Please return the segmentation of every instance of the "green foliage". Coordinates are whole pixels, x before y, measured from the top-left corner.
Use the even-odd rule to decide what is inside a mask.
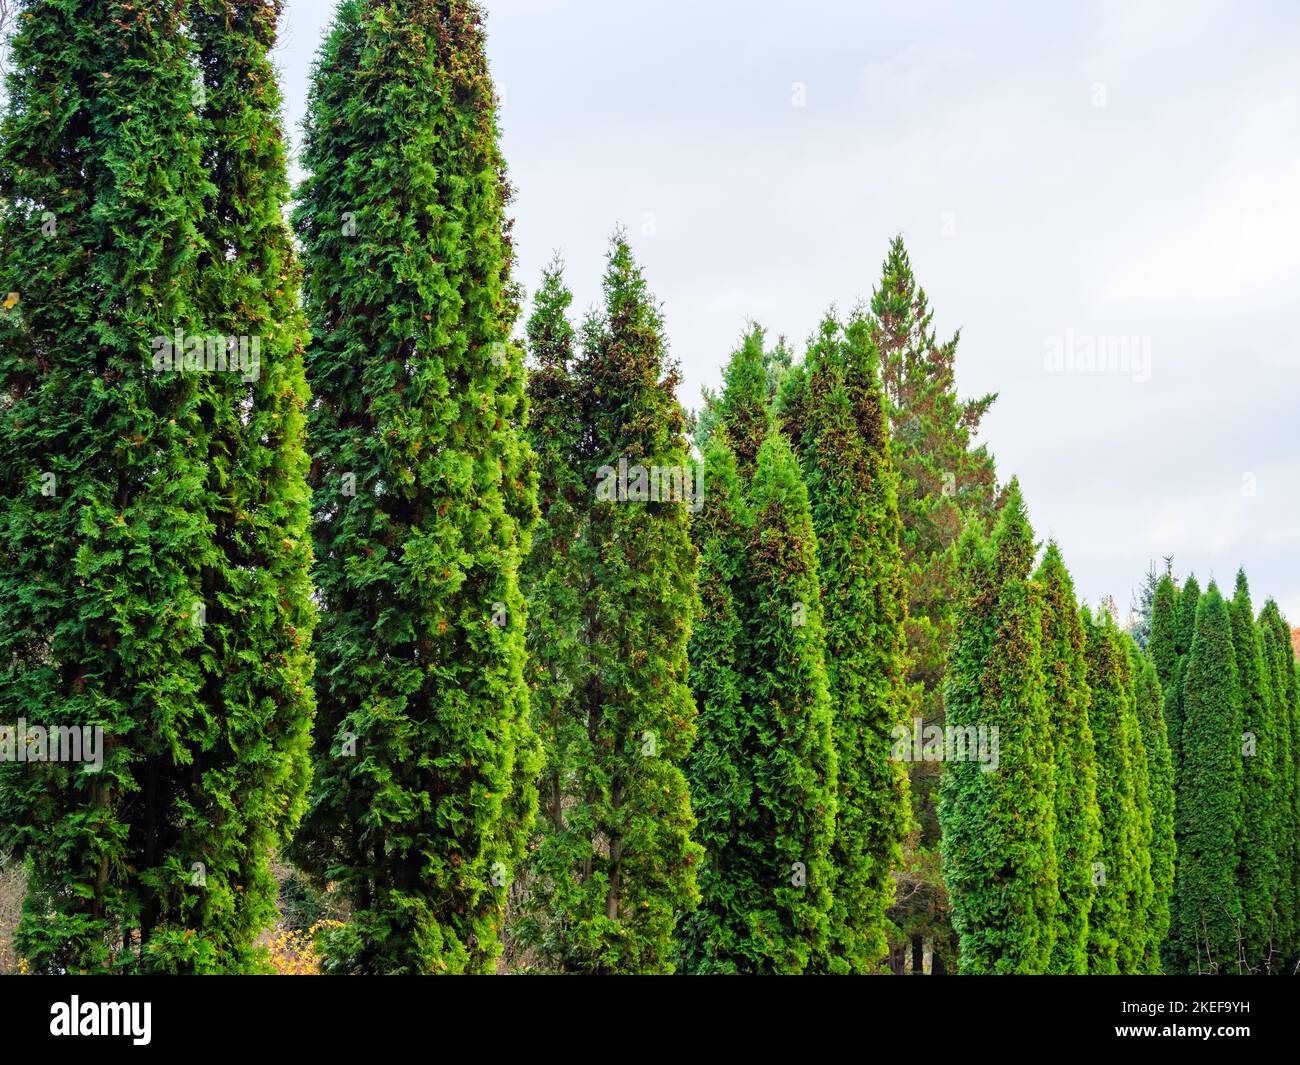
[[[884,911],[894,899],[892,871],[901,865],[901,842],[911,822],[905,766],[890,758],[892,729],[906,717],[904,629],[907,598],[898,543],[899,524],[885,403],[878,376],[878,358],[866,319],[857,314],[843,327],[828,315],[809,349],[802,374],[790,377],[782,416],[802,460],[820,556],[828,665],[839,776],[834,862],[836,871],[835,902],[827,967],[833,971],[872,972],[885,953]]]
[[[1163,947],[1170,928],[1176,849],[1174,833],[1174,780],[1167,732],[1163,715],[1163,699],[1155,665],[1147,655],[1137,655],[1134,660],[1136,706],[1142,742],[1147,758],[1151,812],[1150,867],[1152,894],[1147,916],[1148,945],[1145,961],[1147,970],[1153,973],[1160,972]]]
[[[0,719],[103,730],[106,756],[99,772],[84,764],[5,765],[0,783],[0,844],[38,858],[18,940],[34,971],[232,972],[261,966],[253,940],[275,911],[267,856],[301,812],[311,700],[309,559],[302,431],[302,321],[296,306],[296,270],[279,212],[287,197],[274,72],[268,60],[278,8],[243,4],[218,24],[203,3],[140,8],[99,2],[42,4],[19,20],[0,166],[4,287],[19,298],[0,318],[0,495],[0,662]],[[256,381],[225,370],[182,372],[154,360],[178,331],[190,352],[209,335],[260,339]]]
[[[998,763],[994,771],[969,758],[951,762],[944,776],[939,810],[944,872],[952,904],[953,924],[960,937],[961,973],[1042,973],[1050,967],[1056,939],[1059,897],[1055,813],[1056,777],[1042,654],[1043,620],[1039,589],[1030,579],[1036,549],[1018,483],[1012,481],[991,540],[986,542],[974,525],[968,528],[959,547],[965,594],[958,611],[945,697],[948,727],[986,730],[997,739]]]
[[[508,275],[512,260],[505,209],[508,200],[479,8],[465,0],[436,4],[348,0],[341,7],[314,69],[304,159],[308,175],[294,219],[305,247],[307,304],[314,335],[306,370],[317,400],[310,411],[318,587],[323,609],[319,632],[315,780],[296,856],[317,878],[336,881],[352,906],[352,919],[327,943],[327,969],[354,973],[490,972],[499,951],[506,886],[523,853],[535,800],[536,757],[523,675],[525,615],[517,574],[535,515],[535,480],[520,429],[526,413],[521,355],[507,340],[518,310]]]
[[[1213,582],[1198,602],[1191,645],[1183,680],[1182,768],[1177,781],[1178,868],[1177,879],[1180,955],[1189,970],[1196,973],[1228,973],[1237,971],[1242,909],[1237,880],[1243,804],[1243,780],[1241,695],[1228,608]]]
[[[591,973],[665,973],[674,970],[673,931],[677,915],[692,910],[698,901],[696,873],[701,851],[689,836],[694,825],[682,764],[688,755],[696,727],[696,711],[689,685],[687,646],[698,605],[696,589],[697,552],[690,539],[690,504],[682,497],[637,499],[631,472],[626,498],[600,498],[599,486],[621,467],[685,471],[687,460],[684,417],[676,398],[678,371],[665,355],[661,317],[623,235],[613,239],[604,281],[605,313],[589,318],[582,329],[582,352],[572,368],[571,387],[580,422],[571,460],[585,491],[576,507],[581,527],[579,563],[585,575],[577,605],[582,662],[576,664],[573,698],[539,688],[538,720],[569,716],[553,731],[573,738],[560,744],[559,786],[572,791],[560,802],[562,817],[543,820],[530,876],[548,882],[527,921],[540,935],[540,966]]]
[[[1049,543],[1034,579],[1039,588],[1042,607],[1042,659],[1055,777],[1055,850],[1058,866],[1059,901],[1056,918],[1058,929],[1048,971],[1059,974],[1086,974],[1090,915],[1096,890],[1092,872],[1101,844],[1095,745],[1089,719],[1091,693],[1087,683],[1084,655],[1085,637],[1072,582],[1055,541]]]

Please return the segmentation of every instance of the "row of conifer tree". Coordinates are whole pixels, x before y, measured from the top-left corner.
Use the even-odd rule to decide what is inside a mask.
[[[697,416],[682,410],[659,309],[623,235],[611,241],[601,305],[575,326],[560,262],[545,272],[520,344],[506,180],[479,10],[470,0],[343,0],[315,65],[293,227],[274,67],[278,0],[81,1],[22,5],[0,141],[0,496],[0,721],[104,730],[103,766],[0,762],[0,843],[30,870],[17,947],[34,972],[247,972],[265,965],[259,938],[277,919],[272,857],[280,849],[346,905],[347,920],[323,941],[328,972],[476,973],[511,967],[564,972],[877,972],[900,923],[899,872],[923,894],[947,888],[963,971],[1279,971],[1294,960],[1300,928],[1300,700],[1286,624],[1271,602],[1255,620],[1243,579],[1232,602],[1165,579],[1153,595],[1149,648],[1141,652],[1106,613],[1081,612],[1055,546],[1040,563],[1017,484],[1001,489],[975,431],[994,397],[959,401],[952,372],[957,339],[940,342],[899,240],[868,305],[824,317],[801,360],[751,329]],[[898,727],[944,720],[956,727],[997,728],[1000,767],[891,758]],[[202,368],[211,338],[256,339],[253,374]],[[667,495],[601,494],[607,470],[664,473]],[[156,339],[178,337],[194,366],[158,365]]]

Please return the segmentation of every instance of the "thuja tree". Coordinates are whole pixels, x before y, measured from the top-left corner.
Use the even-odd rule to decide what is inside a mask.
[[[1277,876],[1272,894],[1277,920],[1277,968],[1292,973],[1300,960],[1300,769],[1296,766],[1300,751],[1300,678],[1297,674],[1290,628],[1275,602],[1269,599],[1259,616],[1268,676],[1267,693],[1271,703],[1277,738],[1275,787],[1276,817]]]
[[[1089,918],[1096,890],[1093,864],[1101,847],[1095,747],[1089,719],[1091,693],[1087,683],[1084,655],[1085,638],[1072,582],[1055,541],[1049,543],[1035,576],[1042,602],[1042,658],[1055,778],[1055,849],[1058,866],[1059,901],[1057,913],[1058,928],[1048,971],[1061,974],[1086,974]]]
[[[1184,673],[1182,768],[1178,781],[1176,816],[1179,828],[1178,905],[1180,952],[1189,970],[1198,973],[1237,973],[1242,915],[1237,879],[1243,792],[1241,697],[1228,608],[1213,582],[1198,603],[1189,658]]]
[[[741,655],[744,551],[751,533],[734,454],[725,434],[714,431],[709,436],[701,464],[708,482],[703,503],[692,524],[692,535],[699,549],[698,592],[701,610],[689,642],[690,681],[698,712],[697,736],[685,767],[697,826],[693,835],[704,851],[698,878],[701,900],[699,909],[686,917],[678,931],[683,972],[705,974],[749,971],[755,959],[745,951],[750,944],[747,903],[753,883],[737,884],[735,868],[744,868],[755,847],[773,843],[740,836],[741,825],[753,815],[754,788],[750,733],[743,695],[745,665]]]
[[[1142,844],[1141,818],[1134,779],[1136,771],[1132,738],[1137,729],[1131,661],[1120,632],[1107,610],[1094,613],[1086,608],[1082,611],[1088,683],[1092,693],[1090,717],[1096,748],[1098,789],[1097,795],[1101,818],[1101,845],[1093,875],[1098,887],[1090,919],[1088,973],[1097,974],[1133,973],[1145,945],[1143,915],[1134,907],[1141,894],[1140,851]]]
[[[951,897],[954,926],[960,938],[961,973],[1043,973],[1049,968],[1058,931],[1059,888],[1055,840],[1056,778],[1042,655],[1042,609],[1038,587],[1030,580],[1036,548],[1018,483],[1012,481],[990,543],[984,544],[976,528],[968,529],[960,548],[966,594],[958,612],[946,689],[947,726],[971,733],[988,729],[989,744],[996,742],[997,764],[962,757],[947,765],[941,792],[940,815],[944,875]]]
[[[855,314],[843,328],[828,315],[811,345],[801,374],[793,375],[782,415],[801,456],[819,549],[826,628],[826,663],[829,674],[839,772],[835,847],[834,913],[827,965],[832,971],[873,972],[887,951],[883,914],[895,895],[891,873],[901,863],[901,843],[911,821],[904,763],[891,760],[891,732],[906,714],[904,627],[907,601],[899,544],[900,531],[886,407],[879,379],[879,361],[866,318]]]
[[[690,911],[698,900],[696,877],[700,848],[691,839],[693,820],[682,767],[696,730],[696,710],[689,686],[687,644],[698,608],[696,589],[697,554],[689,533],[694,496],[683,483],[689,473],[684,416],[676,397],[679,371],[667,355],[660,314],[624,236],[613,239],[604,280],[604,311],[587,319],[573,373],[582,422],[577,462],[586,486],[584,553],[587,578],[579,617],[586,662],[572,709],[585,732],[562,828],[543,821],[542,830],[562,837],[540,845],[571,864],[555,873],[566,885],[547,921],[565,937],[557,950],[567,970],[603,973],[672,971],[676,964],[672,933],[677,914]]]
[[[531,953],[541,967],[563,970],[569,963],[562,915],[582,892],[578,877],[585,853],[583,832],[570,830],[569,798],[578,790],[581,767],[592,758],[587,727],[577,703],[588,674],[582,622],[590,568],[586,555],[585,520],[593,489],[581,466],[581,400],[573,382],[574,330],[566,314],[573,298],[564,281],[562,264],[556,259],[544,273],[526,329],[531,366],[528,375],[529,439],[536,454],[540,518],[520,580],[529,605],[527,630],[530,706],[534,728],[543,748],[544,766],[539,789],[539,827],[537,844],[528,861],[528,882],[522,884],[513,933],[519,947]]]
[[[212,183],[201,220],[201,309],[209,328],[242,357],[237,371],[205,375],[199,385],[199,413],[208,429],[207,476],[211,523],[223,555],[203,571],[204,705],[215,709],[191,723],[190,737],[197,750],[187,773],[201,781],[201,795],[172,843],[164,833],[140,835],[146,854],[166,847],[202,863],[200,902],[195,914],[185,914],[183,896],[142,910],[142,936],[164,923],[175,953],[184,953],[188,927],[197,923],[218,948],[222,969],[248,968],[256,935],[274,922],[277,888],[268,861],[303,813],[313,709],[309,646],[313,620],[310,587],[310,518],[304,426],[307,393],[302,361],[307,329],[298,304],[299,273],[282,211],[289,197],[285,147],[279,120],[281,100],[269,52],[275,43],[279,4],[196,0],[189,11],[201,77],[193,92],[204,123],[205,160]],[[150,767],[143,794],[158,803],[168,786]]]
[[[1154,662],[1146,655],[1135,655],[1133,659],[1136,705],[1143,748],[1147,759],[1151,811],[1150,866],[1152,889],[1150,906],[1147,912],[1147,941],[1145,967],[1150,972],[1160,972],[1162,950],[1170,928],[1176,849],[1174,834],[1174,781],[1168,738],[1163,715],[1163,697]]]
[[[1242,825],[1238,871],[1242,916],[1242,960],[1247,969],[1257,972],[1270,972],[1277,943],[1278,922],[1276,887],[1280,875],[1279,848],[1289,845],[1288,821],[1280,817],[1287,805],[1279,803],[1276,756],[1279,738],[1261,627],[1257,626],[1245,572],[1239,570],[1233,597],[1228,606],[1241,703],[1243,792]]]
[[[1171,573],[1167,571],[1159,580],[1154,593],[1147,651],[1154,668],[1161,693],[1163,720],[1168,743],[1170,768],[1170,783],[1176,801],[1178,775],[1175,757],[1175,749],[1178,739],[1175,701],[1180,699],[1181,659],[1179,648],[1179,594]],[[1174,867],[1173,884],[1169,898],[1169,923],[1160,954],[1163,968],[1167,971],[1179,971],[1182,967],[1178,952],[1177,885],[1177,819],[1175,815],[1173,850]],[[1158,871],[1159,865],[1153,853],[1153,879]],[[1157,771],[1153,761],[1153,774]]]
[[[308,175],[295,218],[305,249],[307,307],[314,337],[305,365],[316,398],[310,412],[319,598],[315,779],[296,853],[313,874],[338,884],[353,914],[327,947],[332,971],[370,973],[485,972],[499,953],[503,904],[535,803],[533,751],[523,674],[525,613],[517,576],[535,511],[535,484],[519,426],[525,410],[520,353],[506,339],[518,311],[509,278],[512,255],[505,210],[508,199],[478,7],[462,0],[436,4],[367,1],[343,4],[314,70],[304,160]]]
[[[697,939],[695,972],[800,973],[825,949],[829,927],[832,872],[830,853],[835,821],[835,764],[825,663],[816,546],[806,489],[793,450],[774,430],[759,451],[746,505],[748,514],[735,593],[741,607],[739,633],[740,705],[729,719],[718,713],[727,700],[714,698],[701,724],[701,743],[691,760],[693,800],[709,812],[700,816],[707,861],[701,908],[687,924],[686,936]],[[716,666],[706,666],[711,681],[707,695],[725,694]],[[710,451],[720,462],[725,490],[727,445],[720,441]],[[722,794],[710,794],[709,786],[721,782]]]
[[[87,748],[61,751],[62,761],[5,765],[0,791],[0,845],[37,859],[16,945],[37,972],[125,970],[214,971],[241,966],[261,903],[242,909],[231,893],[248,882],[233,861],[260,833],[220,805],[246,797],[250,759],[228,780],[200,748],[222,731],[225,695],[251,691],[251,675],[288,644],[252,645],[265,630],[249,621],[238,639],[247,653],[238,661],[218,656],[215,637],[202,626],[204,608],[236,625],[211,596],[210,578],[234,564],[213,530],[231,500],[213,490],[209,420],[216,390],[162,355],[179,330],[184,340],[207,334],[196,304],[200,215],[210,191],[203,172],[201,125],[191,102],[196,71],[179,4],[125,8],[109,2],[28,5],[12,43],[13,74],[0,151],[0,249],[6,293],[0,331],[0,721],[72,730],[98,748],[99,767]],[[242,696],[222,745],[268,708]],[[285,691],[301,680],[301,656],[285,666]],[[242,674],[218,684],[214,674],[230,667]]]

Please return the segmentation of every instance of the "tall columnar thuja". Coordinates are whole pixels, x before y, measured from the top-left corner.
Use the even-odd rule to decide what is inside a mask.
[[[835,785],[816,546],[808,498],[793,450],[772,425],[761,331],[753,329],[728,363],[703,466],[709,487],[694,532],[701,554],[700,591],[704,614],[691,642],[692,682],[700,710],[699,733],[688,766],[699,840],[705,849],[699,910],[684,921],[680,936],[688,972],[800,972],[826,950],[832,874],[829,857],[834,825]]]
[[[1058,929],[1048,971],[1061,974],[1086,974],[1089,918],[1096,890],[1094,866],[1101,843],[1095,746],[1089,719],[1091,696],[1086,677],[1085,638],[1072,582],[1055,541],[1050,542],[1035,576],[1042,602],[1042,659],[1055,774],[1055,849],[1058,867],[1059,900],[1057,915]]]
[[[578,617],[586,659],[573,710],[586,733],[563,828],[562,853],[572,865],[562,873],[568,885],[548,921],[565,939],[554,949],[569,970],[604,973],[673,971],[675,963],[673,932],[677,915],[691,910],[698,900],[696,873],[701,850],[691,839],[693,820],[682,766],[696,731],[696,709],[689,685],[687,646],[698,607],[696,590],[697,552],[690,538],[691,509],[699,502],[687,456],[684,414],[676,398],[677,368],[667,357],[659,312],[624,237],[613,240],[604,279],[605,312],[586,321],[573,374],[582,420],[578,467],[586,484],[584,551],[587,579]]]
[[[1267,973],[1274,969],[1279,930],[1276,887],[1280,874],[1279,848],[1290,846],[1288,821],[1280,819],[1284,806],[1278,802],[1277,774],[1278,732],[1261,627],[1257,626],[1245,572],[1239,570],[1229,611],[1237,676],[1241,698],[1243,801],[1238,875],[1242,915],[1242,962],[1250,972]]]
[[[230,859],[253,839],[226,808],[233,790],[200,746],[222,733],[225,695],[250,690],[263,661],[252,649],[238,662],[217,657],[202,611],[222,612],[207,581],[238,563],[215,533],[231,500],[213,487],[211,420],[215,385],[160,356],[179,331],[184,342],[208,333],[196,306],[201,238],[196,225],[211,191],[204,176],[202,128],[191,99],[196,72],[179,5],[25,4],[12,44],[8,105],[0,151],[0,286],[5,293],[0,321],[0,722],[64,731],[53,761],[0,766],[0,845],[35,860],[16,946],[37,972],[134,970],[205,972],[240,967],[259,905],[241,911],[232,893],[246,881]],[[212,678],[224,667],[240,671],[225,689]],[[237,710],[241,730],[264,706],[249,714],[251,698]],[[286,667],[287,688],[300,679],[297,659]]]
[[[996,741],[997,763],[961,757],[946,765],[940,804],[944,871],[960,941],[962,973],[1044,973],[1049,968],[1058,931],[1058,871],[1055,850],[1055,770],[1042,655],[1042,612],[1038,587],[1030,580],[1036,548],[1018,484],[1013,479],[991,541],[984,544],[976,528],[969,529],[960,546],[966,593],[958,612],[947,684],[947,726],[972,734],[986,729],[989,747]]]
[[[704,850],[698,877],[701,900],[699,909],[685,918],[678,930],[683,972],[702,974],[746,972],[754,970],[747,903],[756,885],[736,883],[738,870],[752,876],[752,852],[774,842],[743,837],[741,829],[755,813],[753,742],[743,691],[746,669],[742,654],[743,570],[751,525],[740,486],[735,457],[726,434],[715,430],[708,437],[701,464],[708,482],[702,505],[692,524],[692,535],[699,549],[698,591],[701,610],[689,642],[690,682],[698,710],[697,736],[685,766],[697,828],[692,835]]]
[[[837,824],[833,857],[836,878],[828,969],[858,973],[874,971],[887,951],[883,913],[895,897],[891,872],[901,863],[901,842],[910,824],[906,767],[891,758],[891,732],[906,714],[904,626],[906,615],[906,592],[899,548],[899,523],[886,408],[879,380],[878,358],[866,319],[855,315],[844,328],[828,316],[811,346],[802,372],[793,380],[783,417],[802,459],[819,549],[826,628],[826,652],[839,771]]]
[[[1150,868],[1152,891],[1147,917],[1146,971],[1160,972],[1163,947],[1169,933],[1176,853],[1174,833],[1174,784],[1168,737],[1163,716],[1163,696],[1154,664],[1147,655],[1137,655],[1133,661],[1136,703],[1142,743],[1147,759],[1151,813]]]
[[[303,811],[314,703],[311,684],[310,494],[306,478],[304,348],[307,328],[298,303],[299,273],[282,209],[289,198],[285,146],[279,119],[281,100],[269,53],[275,42],[279,3],[193,0],[190,17],[202,81],[195,84],[194,101],[204,122],[206,167],[212,183],[200,225],[200,304],[208,329],[239,355],[239,368],[202,375],[198,383],[199,414],[208,429],[207,487],[213,533],[223,553],[203,570],[201,612],[205,647],[203,704],[214,709],[191,723],[190,738],[196,750],[187,774],[201,782],[201,796],[174,839],[141,832],[145,853],[165,846],[203,864],[198,912],[186,914],[186,892],[142,909],[142,933],[164,925],[175,954],[184,955],[189,927],[198,927],[217,946],[221,969],[248,969],[256,936],[274,923],[277,886],[268,865],[275,848],[286,840]],[[152,767],[144,779],[144,794],[159,798],[165,784]]]
[[[1182,774],[1182,746],[1184,713],[1184,677],[1194,635],[1197,609],[1200,596],[1200,587],[1194,575],[1189,575],[1178,595],[1178,602],[1175,628],[1174,649],[1178,664],[1173,683],[1169,685],[1164,685],[1166,721],[1171,743],[1171,751],[1176,781]]]
[[[1179,648],[1179,594],[1171,573],[1167,572],[1159,579],[1154,593],[1147,651],[1154,668],[1161,693],[1162,716],[1168,745],[1170,785],[1176,803],[1178,773],[1175,758],[1175,747],[1178,741],[1176,701],[1180,699],[1181,663]],[[1168,900],[1169,913],[1168,926],[1160,952],[1162,967],[1167,973],[1182,970],[1178,947],[1177,886],[1178,845],[1177,840],[1177,817],[1173,816],[1173,877]],[[1159,873],[1161,866],[1153,853],[1153,880]],[[1152,767],[1153,776],[1159,771],[1154,761]],[[1158,795],[1153,790],[1153,803]]]
[[[1189,971],[1196,973],[1238,973],[1242,913],[1237,877],[1242,827],[1243,787],[1241,698],[1228,607],[1213,582],[1198,603],[1189,658],[1184,671],[1182,769],[1178,783],[1176,814],[1179,830],[1178,906],[1180,954]]]
[[[590,738],[579,708],[579,696],[587,680],[583,620],[589,573],[585,525],[592,489],[580,463],[581,403],[573,378],[575,332],[566,314],[573,298],[564,281],[562,264],[557,259],[545,270],[526,329],[530,359],[528,437],[536,455],[540,517],[520,580],[529,605],[527,630],[530,706],[534,728],[542,746],[545,761],[540,783],[537,840],[528,862],[528,876],[516,914],[514,934],[520,946],[532,953],[541,968],[565,969],[569,962],[563,920],[566,902],[581,889],[577,879],[586,851],[583,833],[571,829],[570,799],[578,791],[581,770],[591,759]]]
[[[1088,683],[1092,693],[1090,719],[1096,747],[1099,810],[1101,814],[1101,845],[1093,875],[1097,888],[1090,920],[1088,972],[1101,975],[1136,972],[1145,947],[1145,930],[1135,902],[1140,899],[1142,879],[1139,858],[1142,842],[1141,815],[1137,804],[1133,735],[1137,728],[1131,660],[1121,634],[1108,612],[1082,610]]]
[[[1277,963],[1272,970],[1292,973],[1300,962],[1300,768],[1296,765],[1300,754],[1300,677],[1297,672],[1290,630],[1275,601],[1269,599],[1261,611],[1259,620],[1268,675],[1267,691],[1272,705],[1272,715],[1276,724],[1277,746],[1275,789],[1278,873],[1272,894],[1277,920]]]
[[[518,311],[509,277],[512,255],[505,210],[509,192],[497,143],[495,108],[478,5],[460,0],[436,4],[350,0],[342,6],[314,71],[304,159],[308,175],[295,218],[305,249],[307,305],[313,333],[306,371],[316,399],[310,413],[319,598],[315,782],[296,853],[318,877],[337,883],[354,912],[328,946],[328,967],[344,973],[490,972],[499,951],[505,892],[522,853],[535,800],[533,741],[523,675],[525,614],[517,575],[535,513],[535,482],[520,428],[525,412],[520,352],[506,341]]]

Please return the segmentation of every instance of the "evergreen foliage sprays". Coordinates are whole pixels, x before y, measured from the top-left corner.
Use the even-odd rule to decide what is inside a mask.
[[[1072,582],[1055,541],[1049,543],[1034,579],[1041,591],[1042,617],[1042,659],[1055,777],[1055,846],[1059,882],[1058,926],[1048,971],[1063,974],[1086,974],[1089,918],[1096,890],[1093,868],[1101,845],[1095,745],[1089,719],[1091,695],[1086,676],[1085,637]]]
[[[197,106],[207,81],[219,97],[250,70],[261,76],[275,12],[262,12],[257,27],[235,18],[212,64],[197,66],[182,4],[136,6],[88,2],[40,5],[18,21],[0,170],[6,309],[0,322],[0,495],[0,719],[102,734],[102,767],[79,761],[4,766],[2,844],[37,858],[17,945],[35,971],[235,972],[256,963],[252,940],[270,908],[265,851],[295,817],[303,781],[300,739],[310,713],[305,542],[281,543],[304,526],[298,410],[304,397],[293,366],[301,335],[293,306],[294,269],[275,213],[284,196],[276,146],[264,144],[251,187],[220,166],[207,177],[205,165],[230,160],[224,134],[234,126],[275,136],[273,80],[219,129],[205,124]],[[256,260],[213,279],[207,243],[219,233]],[[225,335],[237,319],[240,334],[265,332],[274,381],[256,380],[251,347]],[[236,409],[273,439],[263,441],[229,421]],[[269,297],[262,286],[282,270],[287,298]]]
[[[351,1],[343,4],[315,68],[304,158],[309,173],[295,218],[305,249],[307,304],[313,335],[306,372],[316,398],[310,412],[319,595],[315,784],[296,853],[320,878],[337,882],[353,908],[351,920],[329,943],[328,966],[343,973],[489,972],[500,949],[503,902],[529,828],[536,770],[523,675],[525,614],[517,574],[535,512],[535,484],[519,428],[525,409],[520,353],[507,340],[517,312],[509,277],[512,255],[505,210],[508,199],[478,7],[464,0],[436,3]]]
[[[1182,962],[1194,973],[1236,973],[1239,968],[1242,914],[1237,875],[1242,818],[1243,780],[1241,696],[1228,607],[1213,582],[1198,600],[1189,657],[1183,675],[1182,761],[1176,801],[1178,831],[1178,933]]]
[[[906,715],[904,626],[906,615],[906,593],[901,562],[895,480],[890,458],[887,413],[879,379],[878,358],[866,318],[855,314],[843,328],[829,315],[811,345],[801,372],[788,375],[782,403],[783,418],[802,460],[819,551],[834,734],[839,771],[837,824],[833,857],[835,867],[834,908],[827,965],[832,971],[873,972],[886,951],[884,912],[894,899],[892,871],[901,862],[901,842],[911,823],[905,765],[891,759],[891,732]]]
[[[690,538],[690,519],[700,486],[690,489],[684,415],[676,398],[678,371],[667,355],[660,314],[624,236],[613,239],[604,278],[604,312],[586,320],[571,378],[581,425],[573,460],[585,487],[580,508],[580,552],[585,576],[577,616],[583,656],[573,697],[555,707],[539,702],[537,715],[572,714],[580,725],[563,771],[566,795],[561,823],[543,818],[531,873],[553,883],[527,920],[541,933],[543,967],[590,973],[661,973],[674,971],[677,955],[672,938],[677,915],[695,908],[700,847],[690,839],[694,823],[682,766],[696,732],[696,709],[689,685],[687,646],[697,611],[697,551]]]
[[[945,767],[940,806],[944,871],[961,946],[961,973],[1040,973],[1048,970],[1057,936],[1058,872],[1055,850],[1055,768],[1042,662],[1042,620],[1038,589],[1030,579],[1036,549],[1018,483],[1012,480],[991,541],[985,542],[976,528],[970,527],[959,544],[965,596],[958,610],[946,689],[947,726],[960,729],[996,731],[997,768],[971,758],[955,759]]]

